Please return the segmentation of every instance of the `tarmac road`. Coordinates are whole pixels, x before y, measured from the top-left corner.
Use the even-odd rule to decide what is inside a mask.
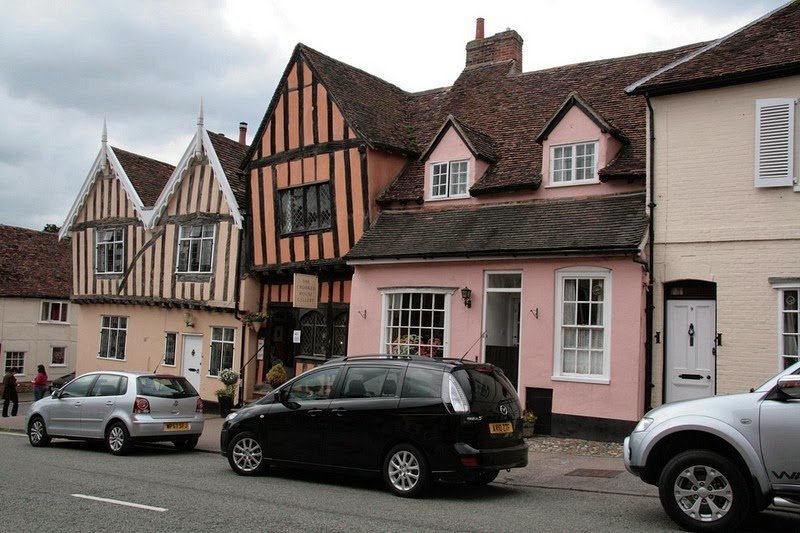
[[[22,434],[0,433],[0,499],[3,509],[0,531],[159,531],[274,530],[313,531],[676,531],[655,497],[597,493],[519,486],[497,483],[478,489],[452,484],[437,484],[424,500],[407,500],[391,496],[378,480],[349,478],[312,472],[282,470],[263,477],[247,478],[234,475],[223,456],[208,453],[180,452],[169,446],[138,447],[127,457],[110,456],[101,445],[57,440],[48,448],[33,449]],[[797,531],[800,521],[796,515],[769,511],[749,521],[746,531]]]

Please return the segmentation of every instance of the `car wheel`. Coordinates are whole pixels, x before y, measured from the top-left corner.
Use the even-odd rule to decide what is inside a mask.
[[[110,425],[106,433],[106,446],[109,452],[114,455],[124,455],[129,451],[131,446],[129,433],[124,423],[117,421]]]
[[[28,435],[30,444],[35,447],[47,446],[51,441],[51,437],[48,436],[43,418],[39,416],[35,416],[31,420],[28,426]]]
[[[751,504],[751,496],[746,480],[741,471],[731,460],[717,453],[704,450],[692,450],[679,454],[669,461],[662,472],[659,482],[659,493],[662,506],[673,521],[687,529],[697,531],[718,531],[734,529],[748,514]]]
[[[409,444],[401,444],[392,448],[385,457],[382,471],[383,477],[387,487],[396,495],[404,497],[417,497],[426,490],[430,481],[430,475],[425,457],[419,449]]]
[[[183,451],[190,451],[194,450],[198,443],[199,438],[184,438],[173,440],[173,443],[176,448]]]
[[[490,483],[496,479],[499,474],[499,470],[483,470],[475,473],[471,476],[467,478],[467,484],[475,486],[481,486],[486,485]]]
[[[264,457],[263,449],[255,434],[251,432],[243,432],[235,436],[228,446],[227,454],[230,466],[237,474],[245,476],[256,475],[263,473],[267,469],[268,465]]]

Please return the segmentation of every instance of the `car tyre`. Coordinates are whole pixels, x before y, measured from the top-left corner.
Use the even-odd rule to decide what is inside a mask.
[[[430,474],[426,460],[422,452],[416,447],[410,444],[400,444],[393,447],[386,455],[383,463],[382,474],[387,488],[396,495],[411,498],[418,497],[427,490],[430,483]]]
[[[668,462],[662,472],[659,481],[659,495],[663,507],[672,520],[684,528],[693,531],[732,531],[748,514],[751,508],[751,495],[746,479],[737,465],[721,454],[705,450],[691,450],[679,454]]]
[[[35,447],[41,447],[46,446],[51,442],[51,438],[47,433],[47,432],[44,420],[41,416],[33,416],[29,423],[27,432],[30,444]]]
[[[198,443],[199,438],[195,437],[185,438],[177,439],[173,440],[173,444],[178,450],[185,451],[191,451],[195,449]]]
[[[253,476],[262,474],[268,469],[268,464],[265,459],[263,447],[254,433],[250,432],[243,432],[236,435],[231,441],[228,446],[227,453],[228,460],[231,467],[237,474],[244,476]]]
[[[109,426],[106,432],[106,446],[108,451],[114,455],[126,455],[130,450],[131,446],[131,442],[128,430],[124,423],[117,421]]]
[[[495,480],[499,474],[499,470],[482,470],[484,471],[479,471],[468,477],[466,481],[468,485],[478,486],[482,486],[487,485]]]

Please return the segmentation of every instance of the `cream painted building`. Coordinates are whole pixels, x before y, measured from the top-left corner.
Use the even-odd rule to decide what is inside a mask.
[[[800,186],[797,179],[800,166],[800,123],[797,119],[800,78],[798,47],[786,47],[786,40],[800,40],[800,3],[794,2],[628,87],[629,93],[646,95],[652,108],[648,189],[653,225],[651,255],[653,290],[651,398],[653,405],[688,398],[748,391],[798,359],[798,301],[800,294]]]
[[[39,364],[43,365],[50,381],[74,371],[77,349],[77,325],[80,314],[80,306],[69,302],[71,270],[69,242],[59,243],[55,234],[4,225],[0,225],[0,358],[3,373],[12,368],[18,368],[17,378],[20,390],[29,390]]]

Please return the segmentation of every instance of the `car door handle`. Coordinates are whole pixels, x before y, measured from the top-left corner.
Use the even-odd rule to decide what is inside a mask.
[[[308,411],[309,416],[310,416],[314,417],[323,412],[323,410],[321,409],[312,409]]]
[[[114,404],[114,402],[112,401],[108,401],[104,404],[108,406],[113,406]]]
[[[334,413],[338,416],[341,417],[347,410],[343,408],[337,408],[332,410],[332,413]]]

